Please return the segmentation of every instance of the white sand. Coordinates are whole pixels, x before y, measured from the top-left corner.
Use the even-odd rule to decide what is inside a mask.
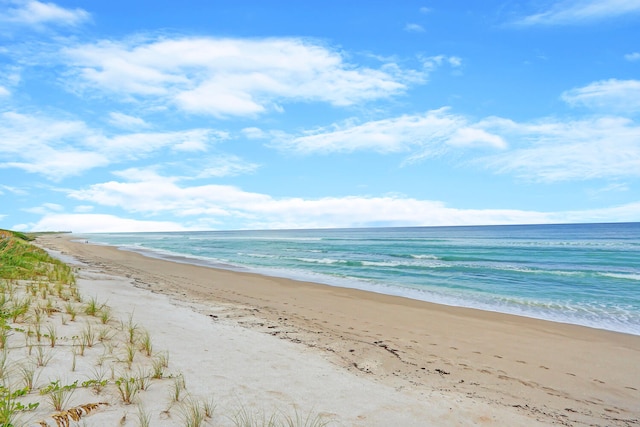
[[[96,267],[74,263],[79,266],[78,286],[84,298],[95,297],[111,306],[115,318],[127,320],[132,312],[134,321],[150,332],[155,350],[169,352],[169,372],[184,375],[188,393],[194,397],[216,402],[215,416],[204,425],[234,426],[233,415],[243,410],[258,420],[279,412],[291,415],[318,414],[335,426],[445,426],[492,425],[529,426],[539,424],[533,419],[452,391],[420,392],[396,389],[364,375],[359,375],[326,360],[321,352],[239,325],[237,319],[214,318],[201,313],[224,312],[224,306],[199,306],[171,300],[166,296],[133,286],[129,279],[105,274]],[[101,395],[92,395],[84,389],[74,393],[72,404],[101,401],[111,403],[82,418],[81,422],[88,426],[139,425],[136,405],[124,405],[112,390],[104,390]],[[138,400],[150,415],[152,426],[184,425],[180,417],[179,404],[171,403],[172,379],[153,381],[149,389],[138,394]],[[84,373],[89,377],[101,352],[97,350],[78,359],[76,372],[67,381]],[[47,369],[65,377],[69,371],[71,353],[67,352],[51,362]],[[52,411],[41,408],[32,416],[39,419]],[[54,253],[65,262],[72,263],[74,259]]]

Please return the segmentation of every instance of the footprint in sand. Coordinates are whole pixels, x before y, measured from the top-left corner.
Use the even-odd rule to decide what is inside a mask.
[[[528,363],[522,360],[518,360],[515,362],[522,364],[526,364]]]
[[[539,368],[547,370],[549,370],[549,368],[543,365],[540,365]]]
[[[594,382],[596,382],[600,384],[605,384],[605,382],[598,379],[593,379]]]

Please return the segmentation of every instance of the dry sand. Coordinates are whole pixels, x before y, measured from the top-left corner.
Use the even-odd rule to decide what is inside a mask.
[[[448,307],[379,294],[159,260],[109,247],[73,242],[71,235],[49,235],[38,238],[39,245],[59,252],[65,261],[80,260],[79,287],[84,294],[104,300],[123,316],[134,311],[136,320],[151,332],[155,346],[169,351],[173,369],[183,373],[190,393],[204,397],[213,396],[218,412],[214,425],[234,425],[228,417],[241,407],[253,412],[270,414],[276,411],[322,414],[335,425],[387,426],[512,425],[640,425],[640,337],[477,310]],[[145,397],[145,404],[156,418],[151,425],[176,425],[159,414],[167,405],[166,397],[152,396],[153,387]],[[124,412],[135,412],[133,408],[112,406],[86,419],[88,425],[99,425],[107,417],[120,418]]]

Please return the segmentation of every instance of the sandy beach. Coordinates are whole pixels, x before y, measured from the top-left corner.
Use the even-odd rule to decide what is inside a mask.
[[[367,292],[217,269],[157,259],[111,247],[74,242],[73,235],[43,235],[36,243],[77,267],[78,285],[83,294],[105,301],[123,318],[130,312],[153,335],[155,346],[169,351],[173,367],[182,373],[193,395],[213,396],[219,416],[214,425],[233,425],[227,415],[241,407],[268,414],[280,410],[319,414],[333,425],[385,426],[522,425],[595,425],[624,426],[640,424],[640,337],[624,334],[483,311],[445,306]],[[87,425],[109,425],[134,409],[113,406],[86,420]],[[175,420],[162,418],[163,399],[146,396],[145,404],[155,417],[150,425],[175,425]]]

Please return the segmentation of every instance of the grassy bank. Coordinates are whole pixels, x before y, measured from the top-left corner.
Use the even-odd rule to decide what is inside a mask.
[[[320,417],[281,413],[269,415],[253,413],[242,406],[229,410],[217,409],[212,396],[195,396],[188,392],[183,374],[170,370],[169,353],[155,348],[150,333],[129,314],[123,319],[117,319],[108,304],[95,298],[83,298],[78,289],[73,269],[30,242],[33,236],[0,229],[0,426],[33,426],[112,425],[114,420],[119,420],[120,425],[179,425],[193,427],[208,425],[313,427],[327,425]],[[164,402],[162,410],[153,412],[145,408],[156,407],[159,400]]]

